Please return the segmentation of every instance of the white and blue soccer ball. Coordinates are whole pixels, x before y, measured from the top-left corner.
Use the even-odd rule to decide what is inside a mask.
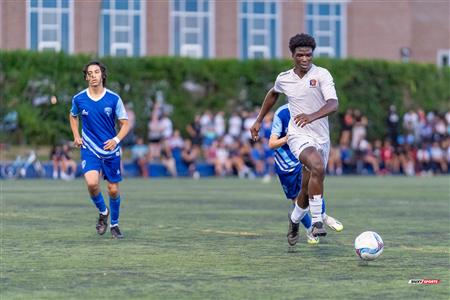
[[[379,234],[375,232],[371,231],[367,231],[360,234],[355,240],[355,249],[356,253],[362,260],[371,261],[377,258],[383,253],[384,245],[383,241]]]

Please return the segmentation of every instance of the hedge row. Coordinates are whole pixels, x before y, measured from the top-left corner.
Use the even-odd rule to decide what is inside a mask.
[[[132,102],[136,113],[138,134],[146,136],[147,124],[149,113],[149,102],[154,100],[158,91],[162,92],[167,103],[173,105],[172,118],[177,128],[184,129],[186,124],[192,120],[195,113],[209,109],[213,111],[223,109],[228,113],[235,109],[250,108],[261,103],[267,90],[271,87],[278,73],[291,67],[293,63],[289,60],[257,60],[241,61],[232,59],[224,60],[201,60],[173,57],[154,57],[132,58],[106,57],[101,59],[108,66],[108,79],[107,86],[120,94],[124,102]],[[62,139],[72,139],[67,118],[70,109],[72,95],[86,86],[81,69],[92,57],[85,55],[70,56],[63,53],[42,53],[23,51],[0,51],[0,115],[2,119],[7,112],[14,110],[18,112],[20,130],[13,134],[1,134],[12,143],[51,144]],[[317,58],[314,63],[330,70],[335,80],[340,102],[339,112],[344,112],[348,107],[359,108],[370,120],[369,137],[382,137],[385,133],[385,122],[389,105],[395,104],[401,113],[411,108],[423,108],[427,110],[445,111],[449,109],[450,97],[450,69],[427,64],[404,64],[375,60],[336,60]],[[339,121],[336,115],[332,119],[332,134],[334,141],[339,131]],[[53,106],[49,100],[54,95],[59,101]]]

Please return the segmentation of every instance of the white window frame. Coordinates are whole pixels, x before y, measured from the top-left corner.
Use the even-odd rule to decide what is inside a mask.
[[[341,50],[341,56],[338,58],[343,58],[347,57],[347,4],[351,0],[310,0],[305,3],[305,28],[308,28],[308,21],[313,21],[314,30],[313,35],[316,41],[317,46],[315,50],[315,55],[320,56],[321,54],[325,54],[330,57],[336,57],[336,45],[333,37],[333,33],[336,34],[336,29],[335,22],[340,20],[341,28],[340,38]],[[340,16],[334,15],[323,16],[319,15],[318,4],[329,4],[340,5],[341,12]],[[330,46],[320,46],[318,42],[319,37],[329,36],[330,40]],[[319,21],[328,21],[330,26],[330,30],[316,30],[319,26]],[[309,16],[307,7],[310,3],[313,5],[313,14]]]
[[[68,1],[68,8],[62,8],[62,0],[56,0],[57,6],[56,8],[51,8],[43,7],[43,0],[37,0],[37,7],[31,7],[31,0],[27,0],[26,24],[27,23],[26,29],[27,33],[27,48],[31,49],[31,33],[30,31],[31,13],[37,13],[38,32],[37,41],[37,51],[41,51],[45,49],[51,49],[57,52],[61,51],[62,47],[62,14],[67,12],[69,21],[68,28],[68,54],[73,53],[73,38],[74,34],[73,25],[73,18],[74,14],[73,1]],[[57,36],[55,41],[44,41],[43,36],[44,30],[49,30],[47,29],[56,30]],[[44,13],[56,14],[56,24],[44,24],[44,20],[43,17]]]
[[[440,67],[450,67],[450,49],[439,49],[437,52],[437,65]],[[446,56],[447,56],[447,65],[444,65],[443,62],[443,57]]]
[[[110,19],[109,29],[110,31],[110,56],[117,56],[117,50],[126,50],[126,56],[133,56],[134,42],[134,17],[139,15],[140,25],[140,45],[139,56],[145,55],[145,14],[146,9],[145,4],[146,1],[140,0],[140,10],[134,10],[134,0],[128,0],[128,10],[115,9],[115,0],[109,1],[110,7],[107,9],[101,9],[101,16],[105,15],[109,15]],[[116,41],[116,32],[128,32],[128,42],[122,42]],[[117,25],[116,20],[119,16],[126,16],[128,19],[128,25]],[[104,46],[102,38],[100,36],[100,53],[104,56],[103,50]],[[105,26],[103,24],[103,31],[105,30]]]
[[[175,27],[175,19],[178,18],[180,26],[179,40],[179,50],[180,56],[184,56],[196,58],[203,58],[203,46],[205,42],[203,38],[204,33],[203,30],[203,22],[204,18],[208,18],[209,32],[209,40],[207,46],[208,48],[209,58],[215,58],[215,24],[214,20],[215,4],[215,0],[208,0],[208,12],[200,11],[202,12],[179,11],[175,11],[174,0],[170,1],[170,30],[171,34],[170,41],[170,54],[175,55],[176,51],[175,46],[176,42],[174,33]],[[198,41],[197,43],[188,43],[186,37],[188,33],[193,33],[197,35]],[[197,21],[197,27],[187,27],[186,24],[188,18],[195,18]],[[180,0],[180,7],[185,7],[185,0]]]
[[[281,13],[279,1],[265,0],[241,0],[237,2],[238,18],[238,42],[237,57],[241,58],[242,43],[243,29],[241,24],[243,19],[247,19],[247,40],[249,44],[247,54],[248,59],[254,59],[256,52],[264,52],[264,59],[270,59],[271,47],[271,42],[270,21],[274,20],[276,24],[275,33],[276,41],[274,41],[275,45],[275,54],[274,59],[280,57],[280,48],[279,44]],[[270,13],[258,14],[248,11],[245,13],[241,12],[242,2],[246,1],[248,10],[252,6],[253,2],[264,2],[270,10],[271,3],[275,4],[277,13],[275,14]],[[264,35],[265,45],[255,45],[252,40],[253,40],[255,35]],[[254,28],[254,21],[258,19],[263,20],[264,24],[264,29],[260,29]]]

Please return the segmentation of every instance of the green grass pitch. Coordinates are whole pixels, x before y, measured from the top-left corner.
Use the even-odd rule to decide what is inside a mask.
[[[125,240],[112,240],[109,231],[102,237],[95,233],[96,210],[89,199],[83,180],[70,182],[38,180],[20,181],[1,181],[1,253],[0,299],[7,299],[281,299],[449,299],[450,244],[449,239],[450,225],[449,191],[450,180],[449,176],[428,178],[382,177],[327,177],[325,187],[328,213],[344,223],[344,231],[340,233],[331,232],[316,246],[307,245],[303,230],[299,244],[289,252],[286,240],[288,202],[284,197],[277,180],[265,185],[259,180],[215,179],[150,179],[125,179],[122,183],[121,227]],[[385,243],[385,251],[379,259],[365,266],[359,264],[353,248],[354,237],[366,230],[378,231]],[[409,279],[440,279],[440,285],[408,285]],[[105,183],[101,185],[105,195]]]

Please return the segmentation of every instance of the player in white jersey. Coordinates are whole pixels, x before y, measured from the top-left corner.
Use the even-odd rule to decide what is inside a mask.
[[[281,93],[286,94],[290,113],[292,117],[288,129],[288,144],[290,149],[301,162],[310,172],[308,183],[309,208],[312,218],[312,232],[314,236],[325,236],[326,234],[321,213],[323,198],[323,185],[330,146],[330,141],[327,116],[336,111],[338,107],[338,102],[333,79],[329,72],[325,69],[312,64],[313,52],[316,46],[314,38],[306,34],[298,34],[290,39],[289,45],[294,64],[294,68],[279,74],[273,87],[267,93],[257,119],[250,130],[254,140],[258,140],[258,133],[263,119],[274,105]],[[299,195],[294,209],[291,215],[287,242],[295,244],[298,237],[299,220],[307,213],[306,203],[301,203]]]
[[[73,97],[71,111],[69,115],[70,124],[74,139],[74,145],[81,148],[82,167],[89,194],[99,212],[99,216],[96,226],[97,233],[102,235],[106,232],[108,224],[108,215],[112,216],[110,229],[113,238],[123,238],[119,225],[120,198],[119,185],[121,178],[121,158],[120,143],[127,134],[129,130],[128,117],[121,98],[116,94],[104,87],[107,78],[106,69],[100,62],[92,61],[85,66],[83,70],[85,79],[88,83],[88,88],[80,92]],[[100,189],[99,181],[100,171],[108,183],[108,192],[110,200],[110,209],[106,205]],[[116,134],[115,123],[118,118],[120,125],[120,130]],[[82,134],[79,133],[79,118],[80,114],[82,122]]]
[[[274,150],[275,171],[278,176],[279,180],[287,199],[292,200],[292,209],[294,209],[296,201],[299,196],[301,206],[308,207],[308,195],[307,193],[310,174],[306,169],[290,150],[287,143],[288,137],[288,127],[291,118],[287,103],[275,110],[269,142],[269,147]],[[326,214],[326,210],[325,199],[323,199],[321,212],[324,223],[332,229],[338,232],[343,230],[342,224],[337,220]],[[313,237],[311,231],[311,219],[308,213],[299,220],[307,230],[306,233],[307,239],[309,244],[316,244],[320,241],[318,237]],[[289,236],[290,232],[288,232],[288,243],[293,246],[298,242],[298,234],[294,240]],[[291,218],[292,210],[289,211],[289,224],[291,224]]]

